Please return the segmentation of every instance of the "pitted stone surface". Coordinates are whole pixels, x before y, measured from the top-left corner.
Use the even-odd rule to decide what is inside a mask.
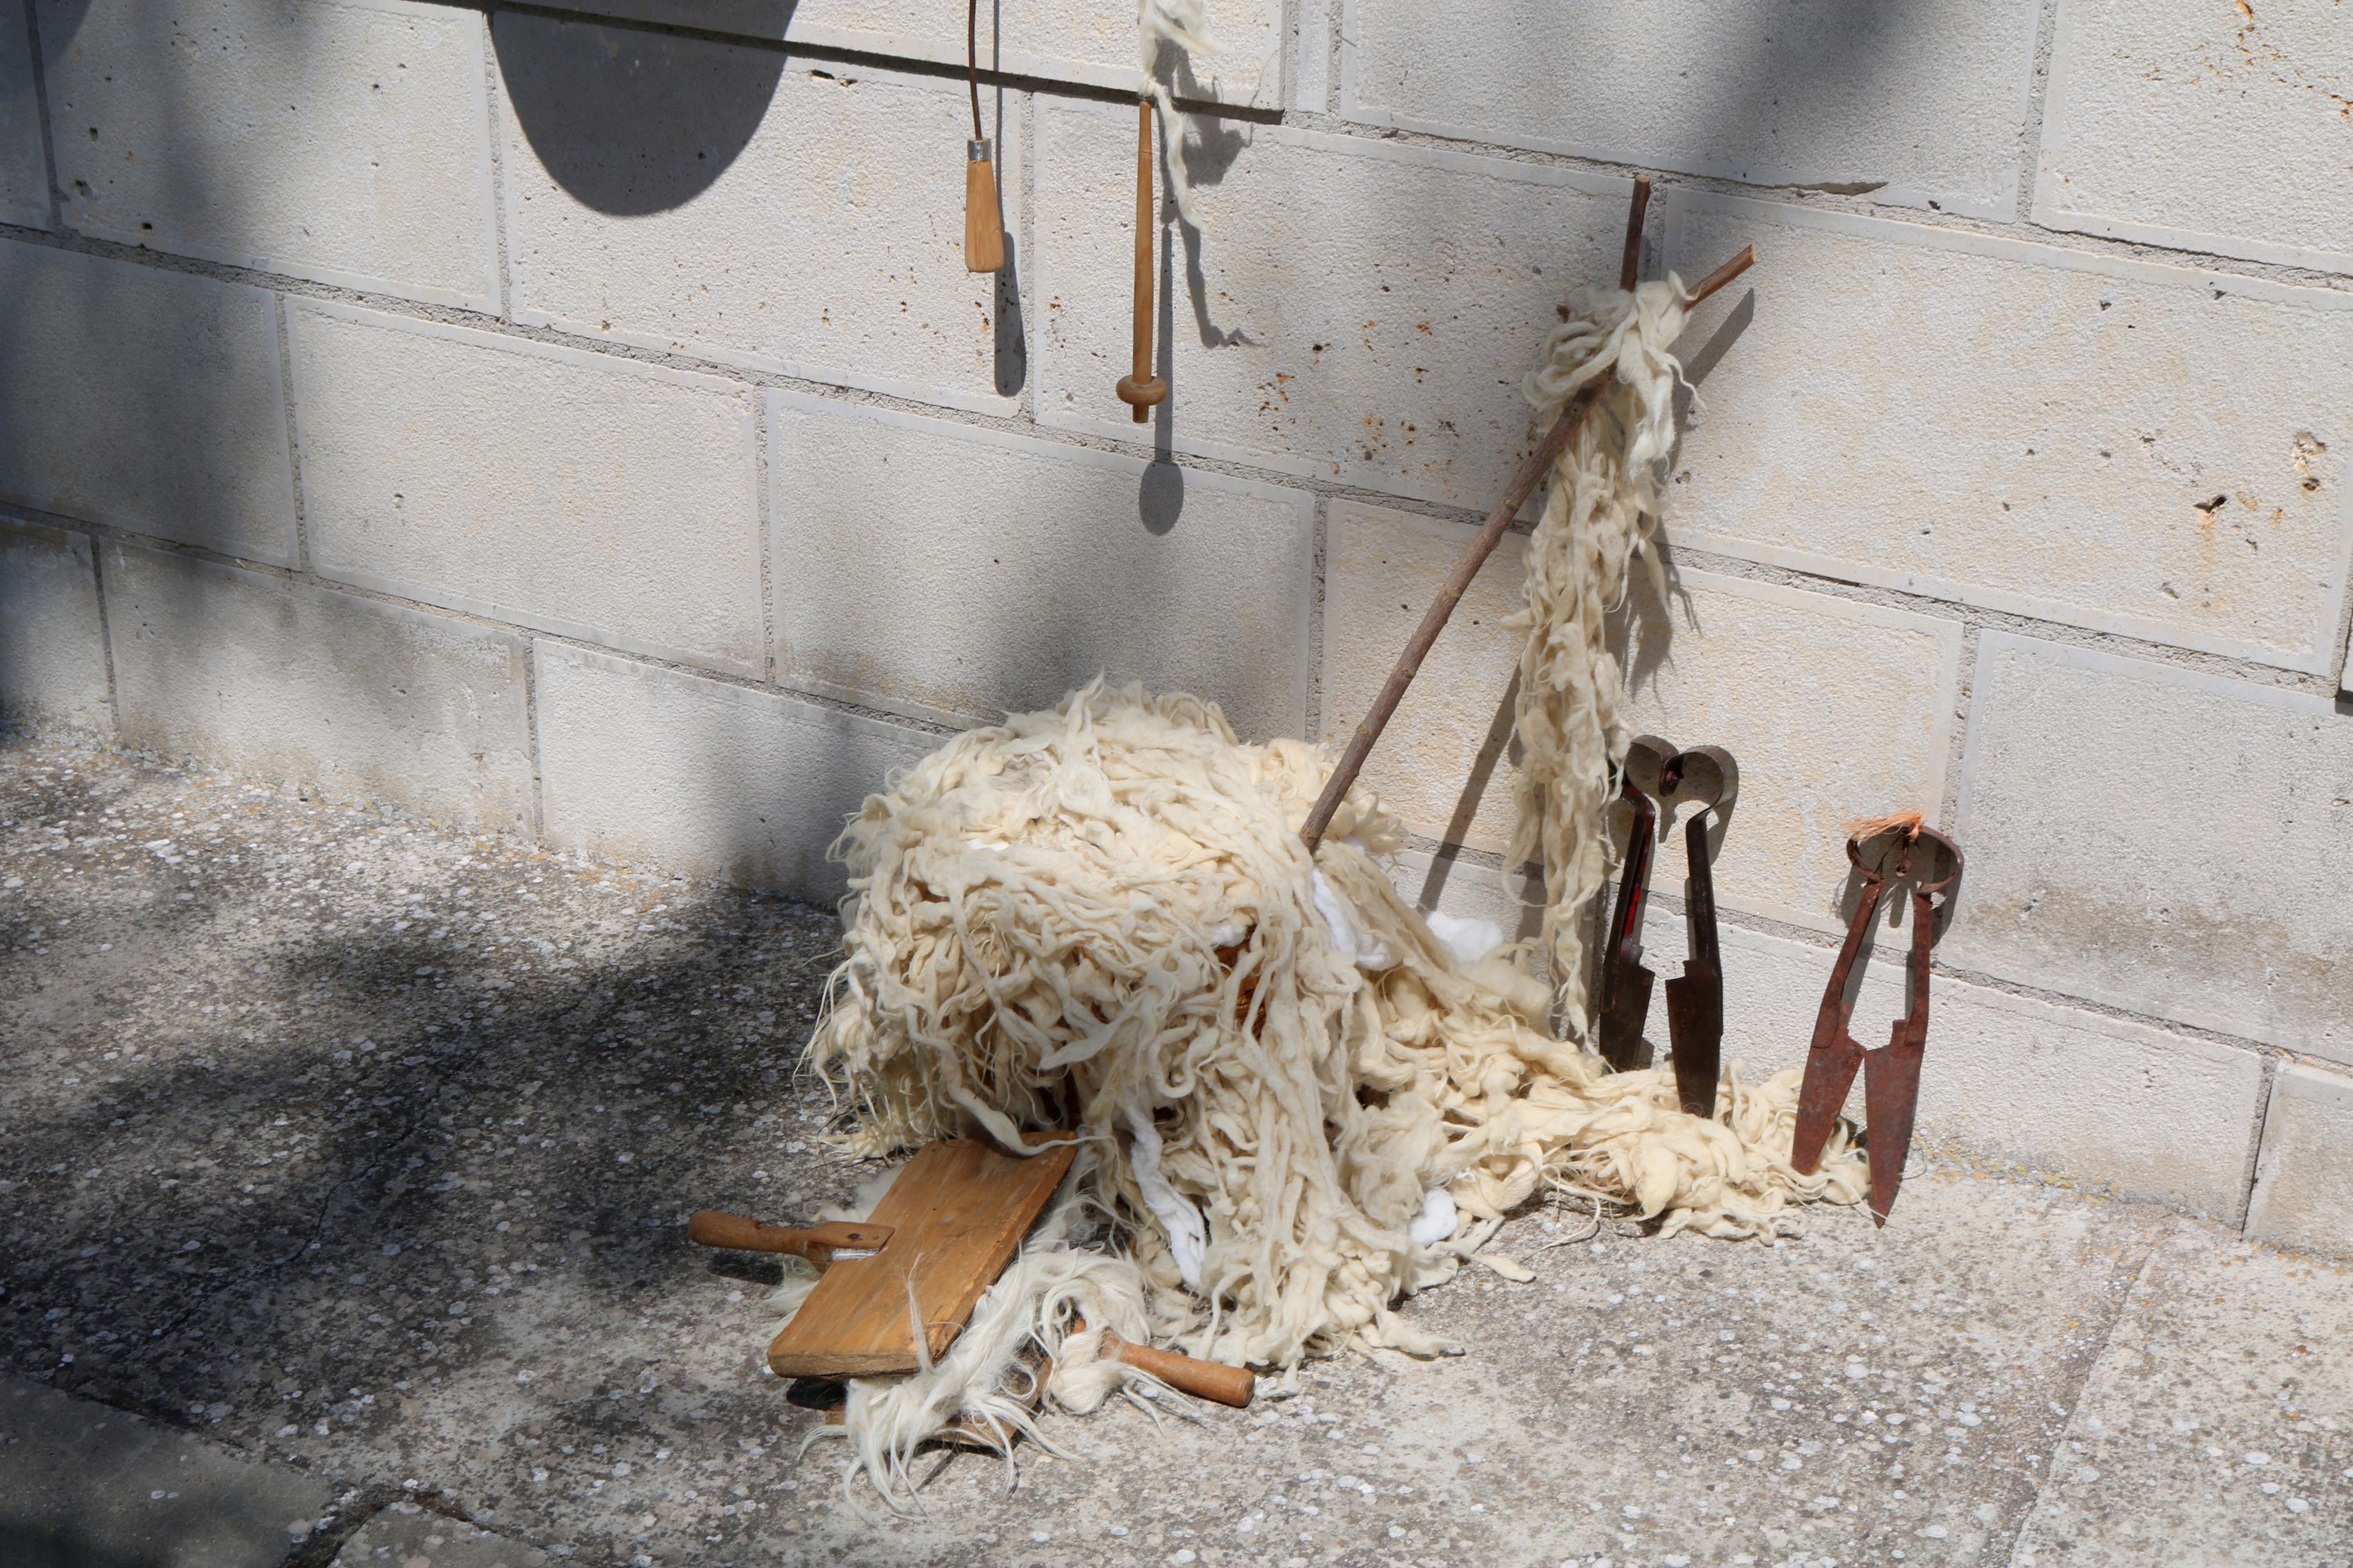
[[[2315,673],[2333,673],[2347,552],[2353,396],[2353,293],[2197,270],[1923,224],[1679,192],[1665,199],[1667,263],[1688,277],[1746,242],[1757,246],[1757,268],[1697,311],[1681,346],[1699,396],[1674,464],[1664,518],[1672,541],[1829,575]]]
[[[482,20],[475,12],[406,0],[314,0],[290,11],[277,0],[185,0],[160,7],[134,0],[37,0],[64,226],[94,237],[435,303],[491,311],[500,305]]]
[[[111,731],[113,721],[105,673],[104,631],[94,572],[95,551],[88,535],[0,519],[0,717],[96,731]]]
[[[765,47],[505,11],[492,26],[502,84],[500,128],[515,318],[576,334],[1007,415],[1028,377],[1018,286],[1028,259],[1017,254],[1002,276],[967,272],[962,255],[961,167],[971,124],[963,80],[798,58]],[[1017,248],[1020,233],[1022,96],[1008,94],[997,139],[999,197]]]
[[[1133,110],[1063,100],[1040,100],[1037,118],[1038,369],[1035,406],[1039,422],[1151,448],[1162,446],[1485,512],[1543,435],[1520,389],[1570,288],[1618,273],[1630,181],[1588,173],[1278,126],[1204,123],[1184,144],[1203,240],[1168,221],[1158,229],[1159,373],[1172,390],[1149,424],[1135,426],[1113,390],[1131,364],[1135,146]],[[1422,244],[1399,244],[1412,213],[1444,213],[1444,234]]]
[[[2338,893],[2353,875],[2353,718],[2327,698],[1989,631],[1980,638],[1956,830],[1969,857],[1948,957],[1986,973],[2353,1064],[2353,976],[2342,958],[2353,949],[2353,910]]]
[[[2265,0],[2262,5],[2148,5],[2131,0],[2065,0],[2059,7],[2032,218],[2046,227],[2353,273],[2353,198],[2343,174],[2353,163],[2353,33],[2336,0]]]
[[[532,773],[525,647],[512,634],[193,557],[110,543],[102,549],[120,723],[126,741],[169,755],[222,757],[259,776],[322,787],[333,794],[394,801],[442,820],[516,827],[530,822]]]
[[[754,391],[721,378],[306,300],[288,304],[311,563],[324,577],[617,647],[753,675],[764,669],[756,460],[760,406]]]
[[[49,222],[49,191],[25,0],[0,0],[0,221],[45,229]]]
[[[845,822],[892,772],[916,763],[938,742],[936,736],[771,691],[753,689],[542,641],[535,649],[544,828],[550,841],[570,849],[825,900],[841,895],[844,873],[826,854]]]
[[[334,1560],[335,1568],[544,1568],[552,1561],[546,1552],[498,1536],[403,1500],[390,1505],[372,1518],[346,1542]]]
[[[103,523],[273,564],[292,564],[295,549],[295,500],[271,295],[258,289],[0,238],[0,358],[9,368],[0,382],[0,498],[80,521]]]
[[[1308,494],[1179,465],[777,392],[770,395],[772,562],[792,563],[776,574],[779,676],[793,686],[939,721],[964,724],[1050,706],[1096,675],[1215,700],[1241,735],[1255,740],[1302,733],[1306,720],[1315,546]]]
[[[2042,1568],[2118,1568],[2160,1562],[2276,1564],[2283,1568],[2332,1568],[2353,1558],[2353,1373],[2340,1349],[2353,1331],[2353,1268],[2274,1254],[2185,1227],[2147,1257],[2078,1405],[2048,1456],[2046,1487],[2021,1537],[2015,1561]],[[2229,1350],[2218,1353],[2216,1335],[2228,1333]]]
[[[889,58],[963,67],[966,58],[966,35],[962,16],[919,0],[565,0],[565,10],[847,49]],[[984,69],[1134,91],[1139,77],[1137,36],[1133,10],[1077,0],[1007,0],[981,13],[977,43]],[[1203,8],[1206,29],[1218,47],[1175,78],[1178,91],[1190,100],[1278,107],[1284,9],[1279,0],[1208,0]]]
[[[288,1467],[239,1462],[189,1433],[11,1376],[0,1377],[0,1555],[14,1568],[83,1568],[119,1563],[152,1568],[276,1568],[316,1530],[335,1523],[334,1488]]]
[[[2038,7],[2028,0],[1932,0],[1894,7],[1856,0],[1792,7],[1768,0],[1734,0],[1698,10],[1624,0],[1585,0],[1570,24],[1546,0],[1512,0],[1451,14],[1442,26],[1417,0],[1348,0],[1343,13],[1340,113],[1350,120],[1767,185],[1825,187],[1880,201],[1991,217],[2009,216],[2017,200],[2019,139],[2033,65]]]
[[[2273,1080],[2247,1229],[2250,1235],[2273,1244],[2308,1249],[2317,1254],[2353,1258],[2353,1076],[2299,1062],[2280,1068]]]

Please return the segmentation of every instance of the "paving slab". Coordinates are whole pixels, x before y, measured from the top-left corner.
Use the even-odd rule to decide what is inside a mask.
[[[615,1564],[1181,1564],[1370,1568],[2007,1563],[2024,1548],[2105,1539],[2053,1512],[2053,1468],[2129,1479],[2149,1450],[2094,1451],[2086,1412],[2139,1363],[2200,1359],[2229,1453],[2266,1452],[2308,1508],[2242,1486],[2174,1500],[2184,1540],[2341,1543],[2321,1458],[2348,1417],[2319,1360],[2345,1326],[2316,1305],[2269,1317],[2197,1306],[2197,1280],[2158,1293],[2185,1236],[2223,1267],[2238,1238],[2167,1213],[1921,1155],[1885,1231],[1857,1213],[1818,1213],[1778,1246],[1645,1237],[1566,1209],[1531,1209],[1503,1235],[1532,1283],[1476,1268],[1402,1309],[1464,1353],[1425,1363],[1386,1353],[1315,1362],[1250,1410],[1121,1407],[1050,1426],[1058,1453],[925,1460],[923,1514],[891,1517],[761,1365],[775,1267],[686,1246],[683,1215],[702,1205],[788,1218],[845,1195],[875,1168],[826,1152],[839,1108],[794,1068],[839,938],[830,910],[599,865],[528,844],[156,764],[87,742],[0,742],[0,1354],[13,1377],[169,1422],[311,1489],[273,1528],[332,1500],[409,1499],[340,1543],[343,1560],[480,1567],[473,1550]],[[2317,1289],[2316,1266],[2253,1251],[2223,1277]],[[2313,1426],[2262,1426],[2282,1392]],[[2074,1507],[2130,1547],[2096,1495]],[[2167,1488],[2118,1479],[2134,1505]]]
[[[2018,1543],[2017,1568],[2103,1568],[2151,1563],[2320,1568],[2353,1562],[2353,1364],[2344,1350],[2353,1333],[2353,1268],[2263,1250],[2186,1224],[2151,1254],[2051,1462],[2051,1481]]]
[[[0,1560],[16,1568],[276,1568],[319,1527],[332,1525],[333,1489],[317,1479],[289,1468],[238,1462],[195,1436],[34,1384],[12,1379],[0,1383]]]

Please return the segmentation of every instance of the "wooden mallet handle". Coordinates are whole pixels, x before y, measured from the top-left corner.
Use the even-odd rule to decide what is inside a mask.
[[[1006,255],[1003,231],[998,210],[998,196],[991,159],[991,142],[984,138],[968,142],[965,238],[965,260],[969,272],[995,273],[1004,266]]]
[[[809,1227],[791,1227],[774,1225],[718,1211],[699,1211],[689,1217],[688,1238],[697,1244],[718,1248],[795,1255],[823,1265],[836,1250],[880,1251],[894,1234],[892,1226],[853,1222],[828,1222]]]
[[[1200,1360],[1177,1352],[1129,1342],[1106,1330],[1102,1337],[1102,1353],[1134,1368],[1183,1393],[1237,1408],[1247,1408],[1254,1395],[1255,1375],[1249,1370]]]
[[[1137,198],[1134,263],[1134,298],[1132,336],[1132,374],[1117,382],[1116,395],[1132,406],[1134,423],[1146,423],[1149,408],[1166,399],[1167,383],[1153,374],[1153,280],[1154,262],[1152,196],[1152,104],[1147,98],[1138,101]]]

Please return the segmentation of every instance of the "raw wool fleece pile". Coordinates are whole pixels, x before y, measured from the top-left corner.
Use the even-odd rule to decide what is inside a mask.
[[[1397,847],[1397,827],[1365,790],[1353,791],[1313,858],[1297,831],[1330,766],[1325,752],[1294,740],[1242,745],[1213,704],[1094,683],[1045,710],[959,735],[866,803],[838,845],[852,873],[846,949],[810,1053],[817,1068],[855,1096],[861,1120],[851,1147],[876,1155],[981,1124],[1007,1142],[1017,1129],[1079,1128],[1095,1188],[1145,1274],[1157,1331],[1217,1361],[1283,1366],[1354,1342],[1425,1353],[1445,1349],[1393,1312],[1399,1297],[1450,1277],[1540,1184],[1621,1202],[1674,1229],[1732,1237],[1771,1233],[1795,1198],[1859,1199],[1864,1177],[1841,1141],[1812,1177],[1788,1163],[1797,1075],[1751,1088],[1730,1074],[1713,1122],[1682,1115],[1665,1070],[1609,1075],[1598,1059],[1540,1031],[1547,991],[1502,955],[1462,965],[1392,889],[1377,859]]]
[[[1595,380],[1614,377],[1552,468],[1544,510],[1528,544],[1524,607],[1508,622],[1523,637],[1514,727],[1523,750],[1513,859],[1541,863],[1548,894],[1542,931],[1568,1030],[1582,1038],[1588,1030],[1585,924],[1590,901],[1608,879],[1605,816],[1629,742],[1622,675],[1607,642],[1606,621],[1623,601],[1630,559],[1646,552],[1658,507],[1660,468],[1674,442],[1673,397],[1681,369],[1668,350],[1684,325],[1690,296],[1672,275],[1628,290],[1589,288],[1572,302],[1568,320],[1550,333],[1544,364],[1528,377],[1524,392],[1547,426],[1571,397]],[[1655,580],[1662,574],[1655,549],[1645,555]]]

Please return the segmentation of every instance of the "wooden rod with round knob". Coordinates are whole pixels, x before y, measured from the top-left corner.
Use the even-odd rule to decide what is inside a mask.
[[[1166,399],[1168,384],[1153,374],[1153,296],[1154,243],[1152,157],[1152,102],[1139,99],[1132,372],[1117,382],[1116,395],[1132,407],[1134,423],[1145,423],[1151,407]]]

